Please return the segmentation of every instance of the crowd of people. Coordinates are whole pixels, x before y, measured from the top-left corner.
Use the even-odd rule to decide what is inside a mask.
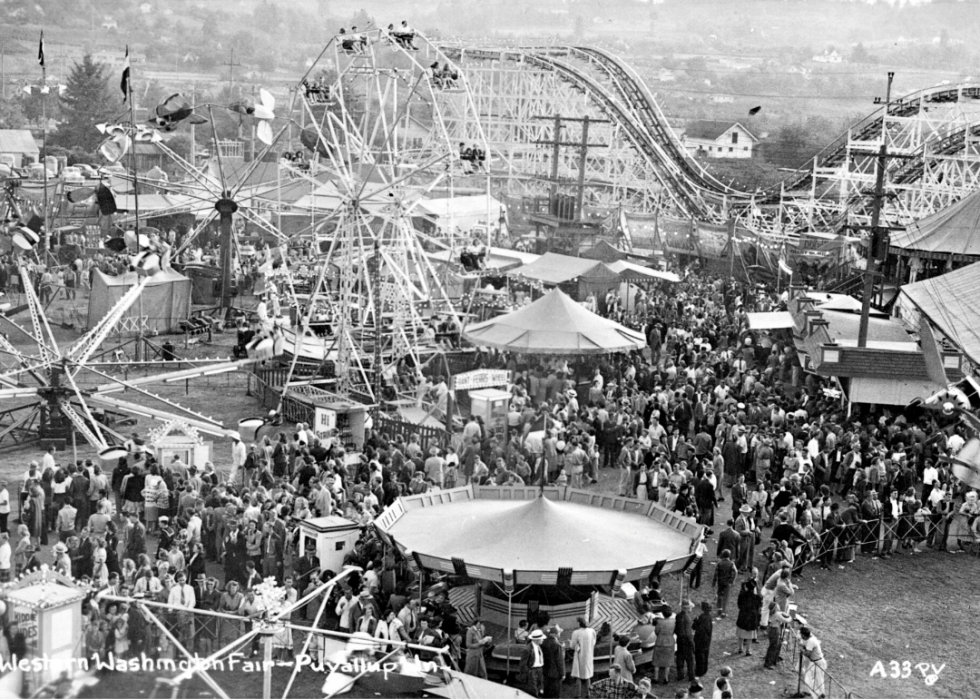
[[[543,358],[480,352],[481,365],[509,369],[512,395],[505,430],[489,427],[478,416],[467,420],[457,447],[370,432],[361,453],[350,453],[337,434],[322,440],[303,425],[249,443],[233,440],[231,473],[174,460],[162,464],[137,434],[126,443],[127,455],[107,474],[90,459],[68,464],[50,449],[22,478],[20,518],[13,541],[0,540],[0,578],[36,569],[51,537],[54,569],[121,597],[165,602],[174,636],[200,652],[216,649],[264,612],[252,592],[266,577],[288,587],[295,601],[335,573],[321,570],[313,550],[299,551],[298,521],[336,513],[362,526],[364,534],[346,561],[363,567],[325,601],[318,598],[293,615],[311,622],[324,601],[320,626],[419,644],[424,658],[441,649],[478,674],[485,673],[474,648],[443,588],[420,602],[409,586],[418,583],[407,562],[380,545],[369,524],[399,497],[472,483],[510,485],[549,483],[591,489],[605,472],[619,495],[652,501],[701,523],[717,545],[710,600],[704,599],[695,618],[691,599],[676,614],[653,587],[636,596],[638,624],[652,628],[646,641],[654,651],[649,672],[631,666],[630,653],[620,654],[609,679],[579,688],[593,696],[650,696],[647,683],[682,681],[693,698],[707,675],[713,625],[726,619],[734,592],[738,652],[750,656],[761,632],[769,642],[763,667],[776,667],[786,629],[792,624],[793,577],[808,563],[848,563],[858,551],[877,556],[914,555],[930,547],[957,553],[977,542],[977,495],[954,478],[942,459],[963,447],[966,435],[956,423],[930,411],[847,415],[838,400],[814,374],[795,382],[797,360],[792,342],[748,332],[745,312],[775,308],[784,300],[729,281],[690,271],[678,285],[643,290],[627,309],[615,295],[587,299],[599,312],[646,332],[649,348],[629,355]],[[174,652],[144,617],[141,605],[91,600],[84,640],[90,652],[125,654]],[[804,641],[811,680],[821,687],[826,664],[819,643],[807,629]],[[688,573],[691,595],[701,596],[708,542],[703,542]],[[418,372],[418,384],[446,399],[446,377]],[[194,618],[192,608],[240,615],[240,622]],[[527,681],[537,695],[557,696],[543,675]],[[283,658],[296,652],[291,633],[275,644]],[[730,501],[732,518],[716,522],[718,503]],[[6,530],[4,488],[0,492],[0,525]],[[542,657],[532,649],[526,659],[534,671]]]

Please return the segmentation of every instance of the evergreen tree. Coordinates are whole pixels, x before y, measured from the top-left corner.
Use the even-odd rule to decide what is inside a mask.
[[[112,120],[123,112],[120,90],[110,88],[110,71],[106,64],[94,61],[90,54],[86,54],[80,63],[75,63],[67,80],[65,93],[61,97],[61,120],[57,133],[51,141],[67,148],[80,148],[86,151],[94,151],[105,137],[94,127],[97,123]]]

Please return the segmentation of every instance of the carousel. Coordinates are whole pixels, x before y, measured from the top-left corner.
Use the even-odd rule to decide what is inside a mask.
[[[512,642],[521,619],[540,626],[560,626],[560,639],[567,643],[579,617],[601,632],[595,655],[596,672],[602,672],[612,661],[614,634],[631,634],[630,648],[638,664],[649,660],[653,648],[643,648],[643,633],[637,633],[638,606],[627,595],[666,574],[681,572],[693,562],[695,549],[703,536],[703,527],[653,502],[606,495],[565,487],[498,487],[472,486],[400,498],[373,523],[382,539],[406,559],[410,568],[431,576],[447,576],[457,581],[448,594],[462,624],[480,617],[495,641],[488,668],[502,673],[515,669],[523,646]]]

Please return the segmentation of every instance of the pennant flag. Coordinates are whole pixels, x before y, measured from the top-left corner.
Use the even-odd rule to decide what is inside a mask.
[[[791,276],[792,274],[792,269],[781,257],[778,262],[779,269],[784,273]]]
[[[123,102],[126,102],[130,92],[130,88],[129,84],[130,78],[130,61],[128,45],[127,44],[122,75],[121,79],[120,88],[123,94]]]
[[[38,63],[43,69],[45,66],[44,42],[43,35],[43,29],[40,34],[40,37],[38,53]]]
[[[761,111],[762,107],[760,106],[756,106],[750,109],[749,110],[749,115],[753,116],[757,114]]]

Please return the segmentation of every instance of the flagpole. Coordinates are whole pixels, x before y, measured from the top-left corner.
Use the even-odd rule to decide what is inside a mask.
[[[128,46],[126,50],[125,72],[126,86],[126,96],[129,100],[130,107],[132,148],[131,154],[132,172],[134,192],[134,231],[136,239],[137,255],[140,249],[138,175],[136,147],[137,142],[136,137],[137,129],[135,111],[135,96],[131,86],[131,78],[132,72]],[[136,357],[139,361],[142,357],[143,347],[142,294],[139,298],[139,315],[137,323]],[[137,280],[133,283],[138,283],[138,273]]]
[[[40,37],[38,59],[42,69],[42,83],[40,89],[42,108],[42,150],[43,200],[44,252],[50,252],[50,233],[48,187],[48,178],[46,144],[47,121],[46,114],[46,97],[47,93],[46,74],[46,67],[44,53],[43,28]]]
[[[131,85],[131,78],[132,72],[128,46],[126,49],[127,64],[126,71],[126,95],[129,99],[130,107],[132,142],[131,160],[134,191],[134,232],[137,238],[137,250],[139,246],[139,210],[138,177],[136,151],[136,134],[135,97]]]

